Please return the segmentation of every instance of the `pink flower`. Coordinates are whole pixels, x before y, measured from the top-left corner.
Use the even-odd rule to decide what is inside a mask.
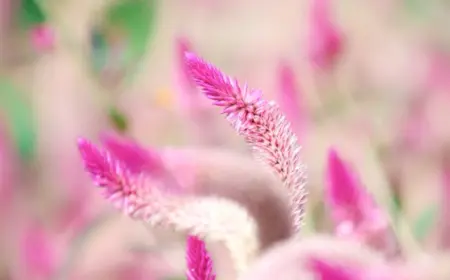
[[[309,38],[308,40],[309,44],[308,48],[309,52],[309,58],[312,64],[317,67],[329,71],[333,67],[342,51],[343,47],[343,40],[340,32],[335,24],[331,22],[330,7],[329,0],[312,0],[310,15]]]
[[[397,243],[395,238],[392,233],[388,219],[385,213],[377,206],[375,201],[365,188],[354,175],[349,167],[339,156],[336,150],[330,148],[328,159],[327,176],[326,200],[330,209],[332,219],[335,225],[335,232],[338,236],[354,238],[384,251],[390,254],[393,250],[397,250]]]
[[[54,37],[54,33],[53,29],[49,26],[45,24],[41,24],[43,25],[38,25],[32,28],[31,33],[31,39],[33,46],[36,50],[40,52],[47,51],[53,48],[55,39]]]
[[[279,97],[279,102],[281,110],[285,113],[288,119],[293,125],[297,133],[301,131],[305,122],[305,109],[300,102],[301,93],[296,83],[295,74],[293,70],[286,62],[282,62],[279,68],[279,72],[278,76],[280,92]]]
[[[217,68],[191,53],[186,53],[185,61],[193,79],[203,92],[215,105],[223,108],[222,112],[235,129],[252,148],[255,156],[273,168],[280,177],[290,194],[294,226],[297,230],[301,227],[304,214],[304,205],[306,201],[306,176],[305,167],[300,160],[300,147],[288,121],[274,102],[269,102],[263,99],[261,91],[251,89],[246,85],[241,87],[236,79],[226,76]]]
[[[206,249],[205,243],[200,239],[195,236],[190,235],[188,238],[187,243],[186,255],[187,267],[186,275],[188,280],[215,280],[216,276],[213,270],[213,262]]]

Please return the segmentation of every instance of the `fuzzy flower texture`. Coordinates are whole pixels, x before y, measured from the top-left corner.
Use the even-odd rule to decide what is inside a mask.
[[[201,197],[184,193],[183,188],[167,168],[158,151],[141,147],[133,141],[109,135],[102,138],[103,148],[99,148],[87,140],[80,139],[78,145],[86,170],[107,199],[131,218],[155,226],[168,228],[188,235],[186,255],[187,265],[187,278],[191,280],[207,280],[216,279],[212,261],[206,249],[204,241],[223,242],[229,252],[238,275],[244,272],[256,256],[259,246],[254,221],[241,205],[216,197]],[[224,74],[218,69],[192,53],[186,52],[184,60],[187,71],[195,84],[214,105],[222,108],[222,113],[239,135],[243,137],[252,149],[254,157],[269,167],[279,178],[289,196],[291,220],[293,229],[298,232],[303,224],[307,196],[306,183],[306,168],[300,157],[300,146],[289,122],[276,103],[263,99],[261,91],[249,88],[246,84],[242,85],[235,79]],[[391,234],[390,226],[386,217],[362,185],[352,177],[350,169],[332,148],[329,153],[327,200],[331,216],[335,224],[335,235],[342,239],[351,238],[386,252],[396,249],[396,240]],[[328,266],[319,260],[313,268],[319,272],[325,270]],[[350,279],[343,276],[338,279]],[[336,279],[326,277],[322,279]]]

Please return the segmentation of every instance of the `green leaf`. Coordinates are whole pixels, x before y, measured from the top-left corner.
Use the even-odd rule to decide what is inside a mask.
[[[36,135],[35,126],[31,109],[29,105],[25,100],[22,92],[6,79],[0,77],[0,110],[6,113],[7,120],[11,123],[12,135],[19,153],[23,159],[28,159],[32,158],[35,152],[36,144]]]
[[[420,240],[424,239],[429,233],[433,225],[435,224],[437,216],[438,210],[439,209],[437,205],[433,205],[427,209],[423,212],[422,213],[416,221],[413,226],[413,231],[415,236]]]
[[[120,132],[124,132],[126,131],[128,127],[128,123],[125,115],[120,112],[117,108],[114,107],[110,109],[109,114],[109,118],[115,128]]]
[[[98,71],[99,67],[102,71],[107,68],[114,71],[129,74],[137,69],[141,59],[148,49],[149,43],[155,28],[156,0],[119,0],[108,9],[105,14],[100,26],[95,27],[92,36],[92,50],[94,69]]]
[[[106,19],[107,24],[118,27],[124,31],[129,41],[130,55],[130,59],[139,59],[144,54],[147,49],[150,38],[154,27],[156,4],[156,0],[121,0],[107,11]]]
[[[37,0],[20,0],[19,19],[19,24],[25,28],[28,28],[35,25],[40,24],[46,21],[46,16],[42,9],[41,8]]]

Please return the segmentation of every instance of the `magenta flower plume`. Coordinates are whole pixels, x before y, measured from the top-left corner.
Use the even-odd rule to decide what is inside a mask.
[[[91,175],[93,182],[103,190],[103,194],[107,199],[112,201],[115,205],[133,218],[143,220],[154,213],[156,205],[151,204],[152,199],[144,199],[147,197],[155,195],[161,190],[154,186],[150,186],[157,183],[143,173],[133,173],[128,166],[127,162],[122,162],[109,151],[98,148],[86,139],[79,139],[78,146],[80,152],[87,172]]]
[[[309,58],[312,64],[317,67],[326,70],[332,68],[342,51],[343,46],[343,41],[342,36],[336,25],[331,20],[329,0],[311,0],[309,36]]]
[[[292,214],[294,226],[297,230],[301,227],[304,214],[304,205],[306,201],[306,177],[305,166],[300,160],[300,147],[288,121],[274,102],[269,102],[263,99],[261,91],[251,89],[246,85],[241,87],[236,79],[226,76],[217,68],[191,53],[186,53],[185,60],[193,79],[203,92],[215,105],[223,108],[222,112],[235,129],[252,148],[255,156],[274,169],[288,190],[291,198]]]
[[[282,111],[285,112],[288,119],[293,125],[297,133],[301,133],[300,132],[305,121],[305,114],[303,106],[300,103],[300,97],[301,93],[296,83],[295,74],[293,70],[286,62],[282,62],[279,68],[279,74],[278,76],[280,91],[278,100]]]
[[[213,262],[206,248],[204,241],[195,236],[189,235],[187,242],[187,247],[186,254],[187,268],[186,275],[188,280],[215,280],[216,276],[213,270]]]
[[[356,238],[362,241],[389,253],[397,249],[396,240],[392,233],[387,215],[377,205],[374,199],[367,191],[364,186],[360,183],[347,164],[341,159],[336,150],[330,149],[328,157],[328,182],[326,192],[326,196],[327,202],[330,208],[332,219],[335,225],[335,231],[338,236]]]

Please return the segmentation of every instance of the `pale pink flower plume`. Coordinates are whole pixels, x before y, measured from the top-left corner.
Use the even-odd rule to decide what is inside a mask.
[[[330,0],[311,0],[310,20],[308,45],[309,57],[312,64],[317,67],[326,70],[330,70],[336,62],[343,49],[343,40],[342,35],[339,29],[332,21],[330,11],[331,7]]]
[[[79,139],[78,147],[84,163],[85,169],[91,176],[93,181],[103,192],[103,196],[131,218],[145,223],[152,227],[160,227],[187,234],[193,234],[214,242],[222,242],[227,249],[233,262],[235,272],[239,273],[245,269],[258,251],[260,247],[257,237],[257,226],[255,221],[242,206],[236,203],[219,197],[211,197],[201,198],[190,196],[182,196],[175,193],[180,190],[147,172],[137,174],[130,172],[126,162],[121,161],[106,149],[100,149],[85,139]]]
[[[326,200],[329,206],[330,212],[335,228],[335,232],[337,236],[349,238],[354,238],[383,251],[389,254],[394,254],[397,249],[397,242],[395,237],[392,232],[388,218],[386,214],[376,203],[372,196],[360,182],[351,169],[340,157],[335,149],[330,149],[328,156],[327,177]]]
[[[188,237],[187,244],[186,254],[187,268],[186,275],[188,280],[215,280],[216,276],[213,270],[213,262],[206,248],[205,242],[195,236],[191,235]]]
[[[192,53],[186,53],[185,61],[196,84],[215,105],[223,108],[222,112],[235,129],[251,147],[256,157],[274,169],[288,190],[290,195],[294,228],[298,231],[302,225],[307,194],[306,187],[306,177],[305,166],[300,160],[300,147],[288,121],[275,103],[264,100],[261,91],[252,89],[246,85],[240,86],[237,80],[227,76],[214,66],[206,62]]]
[[[31,33],[31,38],[32,44],[35,49],[36,50],[40,52],[51,50],[54,46],[55,37],[53,29],[48,25],[44,24],[41,24],[36,26],[32,28]]]
[[[20,247],[19,272],[24,278],[22,279],[50,279],[55,272],[59,264],[59,260],[54,242],[54,236],[39,224],[35,222],[30,222],[25,229],[25,230],[20,241]]]
[[[306,112],[301,99],[302,93],[299,88],[297,84],[295,74],[293,69],[286,62],[282,62],[279,67],[279,71],[278,78],[280,91],[278,100],[280,105],[281,110],[285,113],[288,119],[293,125],[295,131],[300,135],[306,120],[305,121]]]

